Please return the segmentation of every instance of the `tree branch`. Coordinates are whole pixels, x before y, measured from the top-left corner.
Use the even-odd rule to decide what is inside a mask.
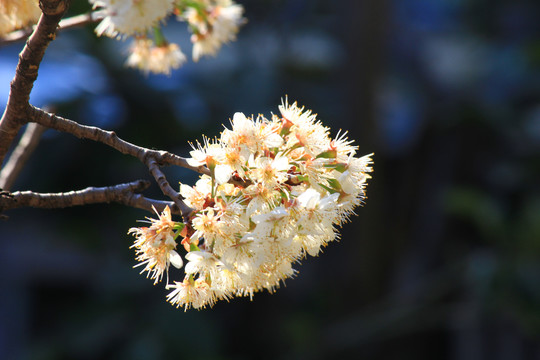
[[[129,206],[146,210],[152,212],[154,207],[158,211],[162,211],[168,205],[173,213],[180,214],[181,212],[173,202],[156,200],[147,198],[139,194],[150,186],[150,182],[143,180],[106,187],[90,187],[80,190],[61,193],[38,193],[29,191],[5,192],[0,193],[0,212],[11,209],[24,207],[47,208],[63,208],[81,205],[115,202]]]
[[[148,167],[152,175],[155,179],[163,193],[174,201],[174,202],[180,210],[183,217],[185,217],[194,210],[186,205],[183,201],[181,195],[177,192],[171,187],[162,171],[160,170],[156,160],[152,157],[148,157],[145,163]]]
[[[99,12],[90,12],[88,13],[74,16],[64,19],[59,22],[58,31],[60,31],[72,28],[85,26],[85,25],[97,22],[103,19],[103,14]],[[14,31],[6,35],[2,38],[0,38],[0,46],[7,45],[18,42],[28,37],[32,32],[36,26],[28,28]]]
[[[16,73],[11,83],[11,87],[7,105],[0,121],[0,164],[2,164],[5,156],[10,146],[21,127],[28,121],[29,99],[31,90],[38,75],[38,70],[46,49],[51,41],[55,39],[56,29],[60,20],[67,9],[69,4],[69,0],[40,0],[40,6],[43,12],[34,32],[28,40],[25,46],[19,56],[19,61],[16,69]]]
[[[74,121],[57,116],[35,107],[30,106],[30,120],[38,123],[43,126],[60,131],[69,133],[79,138],[93,140],[107,145],[117,150],[122,153],[136,157],[147,166],[158,184],[164,195],[168,196],[174,202],[184,217],[193,210],[183,202],[179,193],[174,191],[159,168],[160,165],[175,165],[187,168],[197,172],[209,174],[209,170],[203,166],[194,167],[188,164],[186,159],[168,152],[148,149],[128,142],[118,137],[114,131],[106,131],[97,127],[82,125]]]
[[[111,147],[124,154],[133,156],[137,158],[142,162],[146,164],[147,158],[154,158],[159,165],[174,165],[182,167],[204,174],[210,174],[209,170],[204,166],[194,167],[188,164],[186,159],[166,151],[153,150],[136,145],[119,138],[114,131],[107,131],[96,127],[83,125],[76,122],[47,112],[36,107],[30,106],[29,116],[29,120],[40,124],[43,126],[71,134],[82,139],[88,139],[102,143]]]
[[[45,129],[44,127],[36,123],[29,123],[26,128],[26,129],[18,143],[15,149],[14,149],[5,165],[0,171],[0,188],[4,190],[11,190],[13,184],[18,175],[37,146],[41,136]]]

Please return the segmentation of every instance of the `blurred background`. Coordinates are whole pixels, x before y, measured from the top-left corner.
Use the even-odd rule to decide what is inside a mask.
[[[359,154],[375,153],[375,171],[367,189],[368,199],[350,223],[343,225],[341,240],[330,244],[318,258],[308,258],[296,267],[300,273],[274,294],[258,293],[253,300],[237,298],[202,311],[176,309],[165,301],[166,290],[138,273],[127,230],[150,213],[117,205],[95,205],[63,210],[18,209],[7,212],[9,219],[0,224],[0,359],[433,359],[472,360],[540,359],[540,2],[533,0],[244,0],[248,23],[241,29],[237,41],[222,48],[217,57],[188,63],[170,76],[146,76],[123,66],[130,44],[93,36],[93,26],[62,32],[47,51],[30,103],[50,107],[62,116],[117,132],[122,138],[139,145],[188,155],[188,141],[218,134],[235,112],[274,114],[284,95],[314,111],[334,132],[344,128],[360,147]],[[151,177],[141,163],[99,144],[47,130],[13,189],[53,192],[111,185]],[[22,43],[0,48],[0,109],[4,107]],[[188,54],[192,53],[186,26],[170,20],[165,34]],[[198,176],[182,169],[167,168],[170,183],[194,183]],[[75,0],[70,13],[88,11],[88,3]],[[145,195],[162,199],[155,184]]]

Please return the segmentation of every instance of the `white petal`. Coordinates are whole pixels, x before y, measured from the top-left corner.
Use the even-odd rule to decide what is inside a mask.
[[[229,181],[230,178],[232,174],[232,169],[229,165],[225,165],[219,164],[221,165],[216,165],[214,172],[215,178],[218,184],[223,184]]]
[[[319,203],[319,208],[322,210],[326,210],[327,208],[329,209],[335,206],[340,195],[339,193],[334,193],[321,199]]]
[[[343,191],[348,194],[353,194],[357,192],[358,187],[354,180],[354,179],[351,175],[347,169],[341,176],[340,176],[338,180],[341,186]]]
[[[289,165],[288,158],[285,156],[279,156],[275,158],[273,162],[273,167],[278,170],[284,171],[289,169]]]
[[[280,135],[276,133],[271,133],[266,137],[264,141],[265,145],[269,148],[273,148],[280,147],[284,142],[283,138]]]
[[[205,258],[207,258],[211,256],[211,254],[207,252],[203,251],[191,251],[185,255],[186,259],[190,261],[199,261]]]
[[[191,261],[187,263],[184,270],[186,274],[193,274],[197,272],[198,272],[198,262],[191,262]]]
[[[193,188],[191,186],[183,184],[180,184],[180,195],[181,193],[182,197],[187,198],[191,197],[195,192]]]
[[[241,126],[245,124],[245,123],[249,121],[244,114],[240,112],[236,112],[233,117],[233,122],[234,126]]]
[[[264,221],[273,222],[279,220],[288,215],[288,212],[282,207],[278,207],[268,213],[256,215],[252,216],[252,221],[256,224],[258,224]]]
[[[301,206],[305,207],[307,209],[314,209],[317,205],[319,203],[320,197],[320,193],[315,190],[311,188],[309,188],[303,193],[299,196],[297,197],[297,201],[299,202]]]
[[[196,159],[192,158],[187,158],[186,160],[189,165],[195,167],[197,167],[206,164],[205,162],[202,162]]]
[[[183,266],[183,261],[181,257],[176,251],[172,250],[169,253],[169,260],[171,264],[175,267],[179,269]]]

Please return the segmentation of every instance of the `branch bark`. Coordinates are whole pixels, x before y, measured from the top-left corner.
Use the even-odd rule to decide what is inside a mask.
[[[81,190],[59,193],[38,193],[30,191],[4,192],[0,193],[0,212],[6,210],[24,207],[46,208],[50,209],[55,208],[63,208],[82,205],[114,202],[137,208],[143,209],[152,212],[154,207],[158,211],[162,211],[166,206],[170,206],[172,213],[181,214],[180,210],[173,202],[150,199],[143,196],[139,193],[150,187],[150,182],[143,180],[138,181],[106,187],[89,187]]]
[[[11,190],[16,178],[37,146],[41,136],[45,129],[44,127],[36,123],[29,123],[24,132],[16,147],[11,154],[4,167],[0,171],[0,188],[4,190]]]
[[[174,165],[186,168],[202,174],[210,175],[210,171],[204,166],[194,167],[188,164],[186,159],[166,151],[153,150],[136,145],[119,138],[114,131],[107,131],[96,127],[83,125],[71,120],[47,112],[36,107],[30,106],[29,115],[29,120],[38,123],[43,126],[63,132],[69,133],[81,139],[89,139],[109,146],[124,154],[136,157],[142,162],[146,164],[148,158],[154,158],[159,165]]]
[[[43,13],[33,33],[28,40],[23,50],[20,54],[15,76],[11,83],[11,89],[6,108],[0,122],[0,164],[2,163],[7,152],[16,135],[24,124],[31,122],[36,123],[48,128],[70,133],[80,138],[89,139],[103,143],[117,150],[122,153],[136,157],[148,167],[164,194],[172,199],[176,209],[184,216],[193,211],[182,200],[180,194],[172,189],[159,167],[163,165],[175,165],[187,168],[203,174],[209,174],[209,170],[205,166],[194,167],[189,165],[186,159],[165,151],[152,150],[138,146],[121,139],[113,131],[106,131],[96,127],[81,125],[74,121],[62,118],[35,107],[29,104],[30,93],[38,74],[38,70],[48,44],[55,38],[58,25],[68,7],[70,0],[40,0],[40,7]],[[137,202],[133,202],[133,196],[118,196],[125,193],[125,189],[121,191],[115,188],[89,188],[73,192],[54,194],[39,194],[31,192],[16,192],[3,197],[1,210],[16,207],[20,207],[13,204],[25,204],[36,207],[61,207],[79,205],[89,203],[114,201],[132,204],[137,207],[149,208],[148,203],[139,198]],[[91,14],[65,25],[72,26],[79,23],[93,21]],[[16,200],[6,204],[7,199]],[[130,190],[129,194],[133,195],[134,191]]]
[[[38,70],[46,49],[51,41],[55,39],[58,23],[69,6],[69,0],[40,0],[40,6],[43,12],[34,32],[28,40],[25,46],[19,56],[19,61],[16,69],[16,73],[11,83],[11,87],[7,105],[0,122],[0,164],[2,164],[5,156],[12,142],[22,126],[28,121],[29,99],[31,90],[38,75]]]
[[[165,176],[158,166],[157,161],[153,158],[147,158],[146,164],[159,186],[162,192],[167,196],[173,200],[176,205],[180,210],[184,218],[188,216],[193,210],[183,202],[181,195],[172,188],[168,182]]]
[[[168,196],[172,200],[183,216],[187,216],[193,210],[184,203],[179,193],[172,189],[165,176],[158,167],[161,165],[175,165],[187,168],[203,174],[210,174],[209,170],[203,166],[194,167],[188,164],[186,159],[171,153],[164,151],[153,150],[130,143],[118,137],[114,131],[107,131],[96,127],[83,125],[71,120],[60,117],[30,105],[29,115],[31,120],[45,127],[68,133],[82,139],[88,139],[105,144],[124,154],[133,156],[137,158],[146,165],[158,184],[164,195]]]

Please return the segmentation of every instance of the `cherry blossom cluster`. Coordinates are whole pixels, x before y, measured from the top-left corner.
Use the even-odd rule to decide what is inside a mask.
[[[178,45],[167,41],[162,32],[161,27],[166,19],[171,15],[175,16],[177,20],[186,22],[192,34],[191,39],[193,44],[192,57],[194,61],[198,61],[202,56],[215,55],[222,45],[236,39],[239,28],[245,21],[243,17],[244,8],[230,0],[89,0],[95,9],[99,9],[104,18],[96,28],[97,35],[123,39],[127,37],[134,37],[134,42],[131,48],[131,53],[126,62],[127,66],[137,68],[147,73],[153,73],[170,74],[172,69],[177,69],[186,61],[186,57]]]
[[[158,220],[150,219],[151,227],[129,229],[137,238],[133,246],[144,272],[156,282],[160,281],[171,265],[180,268],[184,264],[176,248],[185,248],[185,279],[167,284],[169,302],[178,307],[198,309],[213,305],[216,301],[237,296],[248,296],[265,289],[272,292],[286,279],[296,275],[292,265],[308,255],[317,256],[323,247],[338,237],[336,226],[341,225],[365,199],[365,187],[371,171],[371,155],[356,157],[357,147],[340,131],[334,139],[329,136],[329,129],[316,119],[316,115],[285,100],[279,107],[279,115],[274,115],[269,119],[261,115],[250,118],[241,113],[235,113],[230,128],[225,128],[220,137],[212,140],[207,138],[193,146],[188,162],[193,166],[207,166],[211,175],[202,175],[194,186],[180,184],[180,193],[192,211],[182,222],[171,221],[171,212],[167,207]]]

